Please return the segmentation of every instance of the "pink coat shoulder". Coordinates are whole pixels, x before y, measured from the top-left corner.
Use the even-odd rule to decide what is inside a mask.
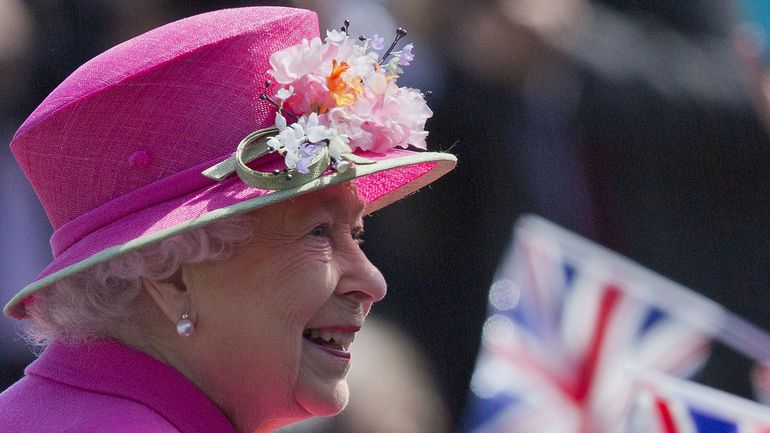
[[[128,399],[81,389],[76,387],[36,376],[27,376],[0,394],[0,432],[31,433],[47,432],[54,433],[79,433],[83,432],[102,433],[134,432],[151,433],[180,433],[177,429],[153,409]]]

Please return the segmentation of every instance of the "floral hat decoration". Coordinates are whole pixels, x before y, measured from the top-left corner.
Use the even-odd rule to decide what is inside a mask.
[[[203,173],[218,181],[233,171],[233,165],[243,181],[254,186],[270,189],[283,189],[302,184],[320,175],[326,170],[344,171],[352,164],[371,164],[376,161],[354,155],[355,149],[383,153],[396,147],[426,149],[425,123],[432,113],[425,100],[425,95],[416,89],[398,86],[396,82],[403,69],[414,59],[412,43],[397,51],[393,50],[407,32],[401,28],[397,29],[395,38],[386,51],[384,38],[376,34],[369,38],[362,36],[354,39],[349,36],[349,20],[340,30],[328,30],[324,43],[317,37],[271,54],[268,74],[276,81],[267,81],[261,98],[276,107],[275,126],[255,131],[241,142],[234,157]],[[273,152],[278,152],[285,160],[284,178],[281,170],[274,170],[271,174],[261,173],[248,168],[245,163]],[[261,144],[245,156],[248,149],[261,140]],[[274,98],[266,92],[276,87]]]
[[[316,14],[308,11],[275,6],[230,9],[203,14],[162,26],[108,50],[80,67],[47,97],[16,132],[11,145],[12,152],[34,188],[55,230],[51,239],[54,261],[6,305],[4,314],[20,319],[26,317],[25,305],[34,301],[36,292],[85,269],[148,244],[235,215],[342,182],[355,181],[369,214],[436,180],[454,167],[457,159],[449,153],[420,151],[427,149],[425,123],[432,114],[421,91],[396,84],[399,76],[414,59],[412,43],[398,47],[406,32],[399,28],[389,46],[381,36],[350,37],[348,21],[341,29],[328,31],[323,42],[319,36]]]

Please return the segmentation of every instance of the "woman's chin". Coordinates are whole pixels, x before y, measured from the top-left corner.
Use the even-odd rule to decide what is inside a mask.
[[[341,380],[330,388],[324,389],[317,388],[315,389],[304,389],[297,392],[296,399],[300,406],[311,416],[332,416],[338,414],[346,407],[349,397],[349,390],[346,380]]]

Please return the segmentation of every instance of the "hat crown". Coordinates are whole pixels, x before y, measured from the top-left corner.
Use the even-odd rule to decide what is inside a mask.
[[[49,95],[18,130],[11,144],[12,151],[35,190],[55,229],[120,197],[199,165],[231,154],[241,139],[252,131],[273,124],[274,109],[258,99],[270,67],[269,57],[274,52],[318,35],[317,17],[312,12],[287,8],[260,7],[221,10],[192,17],[166,25],[125,42],[101,54],[79,68]],[[158,197],[146,196],[147,206],[157,203]],[[134,194],[131,200],[143,200],[142,196]]]

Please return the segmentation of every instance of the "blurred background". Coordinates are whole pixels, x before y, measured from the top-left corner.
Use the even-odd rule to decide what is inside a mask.
[[[372,313],[379,323],[372,345],[404,357],[362,357],[363,380],[352,380],[353,401],[374,389],[373,377],[387,373],[404,385],[383,390],[381,400],[405,398],[418,388],[419,411],[396,406],[381,409],[403,423],[369,430],[355,418],[358,410],[372,412],[363,402],[344,413],[347,419],[318,421],[311,431],[433,432],[452,431],[462,413],[486,311],[487,291],[518,215],[532,212],[596,241],[712,299],[763,328],[770,330],[770,139],[768,135],[770,80],[766,62],[767,44],[763,25],[770,17],[766,1],[687,0],[358,0],[277,2],[178,0],[0,0],[0,137],[3,143],[0,176],[0,292],[3,304],[49,262],[50,225],[6,146],[18,126],[58,83],[85,61],[119,42],[175,19],[219,8],[262,4],[299,6],[319,11],[322,29],[338,27],[348,18],[352,35],[392,34],[398,25],[407,28],[417,58],[400,79],[400,84],[431,91],[430,150],[450,150],[460,158],[457,170],[431,187],[368,218],[364,249],[389,280],[389,295]],[[742,396],[751,396],[750,361],[719,346],[696,380]],[[17,380],[33,356],[19,336],[20,325],[4,317],[0,319],[0,390]]]

